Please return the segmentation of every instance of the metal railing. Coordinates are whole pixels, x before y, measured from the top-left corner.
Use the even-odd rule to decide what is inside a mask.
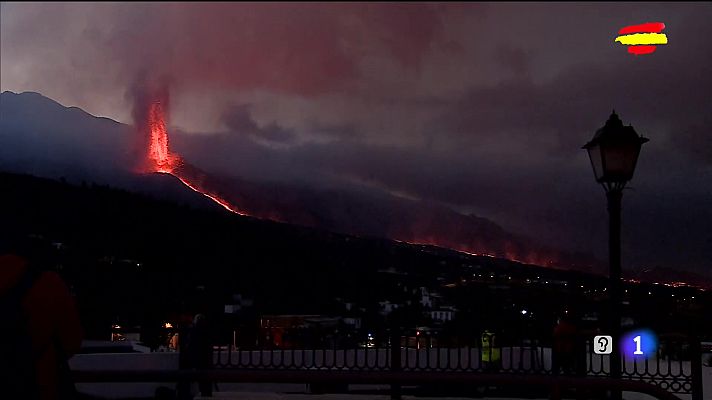
[[[351,371],[298,371],[276,370],[194,370],[155,371],[146,370],[142,371],[72,371],[75,382],[183,382],[200,381],[223,382],[336,384],[389,384],[396,389],[401,386],[430,384],[445,385],[459,384],[480,386],[487,385],[545,389],[551,392],[554,398],[565,389],[573,389],[586,391],[607,390],[619,390],[646,394],[661,400],[679,400],[676,396],[654,385],[638,381],[603,378],[560,377],[538,375],[522,376],[507,374],[472,374],[457,372]],[[392,398],[400,398],[399,388],[392,391]]]
[[[307,371],[311,370],[356,372],[451,373],[468,373],[510,375],[522,377],[526,375],[604,378],[610,376],[610,355],[593,354],[591,342],[582,343],[570,369],[555,368],[551,347],[532,340],[513,342],[495,347],[453,346],[447,347],[434,345],[433,339],[427,337],[409,340],[396,332],[383,348],[282,348],[272,349],[246,348],[232,349],[228,346],[218,346],[214,352],[214,368],[222,370],[237,369],[243,371],[268,370]],[[670,393],[692,395],[693,400],[702,400],[701,355],[699,341],[688,338],[661,341],[661,348],[688,350],[667,354],[659,353],[643,359],[627,359],[622,357],[622,377],[627,380],[643,382],[654,385]]]

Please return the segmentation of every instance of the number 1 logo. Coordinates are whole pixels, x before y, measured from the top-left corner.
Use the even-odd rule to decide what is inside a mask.
[[[633,340],[636,344],[636,349],[633,354],[636,355],[642,355],[644,354],[642,350],[641,349],[641,343],[642,339],[640,335],[637,335]]]
[[[657,337],[654,332],[648,329],[638,329],[625,333],[621,339],[621,351],[626,357],[641,358],[651,357],[657,353],[658,345]]]

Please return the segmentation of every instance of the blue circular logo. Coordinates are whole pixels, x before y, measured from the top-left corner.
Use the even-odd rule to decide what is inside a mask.
[[[648,358],[653,356],[657,353],[658,343],[657,337],[654,332],[648,329],[639,329],[625,333],[621,338],[620,347],[621,353],[625,355],[626,358]]]

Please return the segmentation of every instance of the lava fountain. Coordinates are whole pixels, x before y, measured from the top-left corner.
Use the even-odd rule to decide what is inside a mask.
[[[233,213],[241,215],[248,215],[240,210],[217,194],[209,191],[200,185],[200,173],[198,169],[187,165],[181,157],[169,150],[169,143],[168,132],[166,126],[166,111],[161,101],[155,101],[150,103],[147,117],[148,121],[148,134],[149,138],[147,159],[149,172],[169,174],[175,177],[188,188],[206,197],[227,210]]]
[[[180,161],[179,157],[174,155],[169,152],[168,141],[168,135],[165,122],[165,112],[162,104],[159,100],[150,104],[148,114],[149,136],[148,158],[152,171],[171,174]]]
[[[318,222],[309,218],[307,213],[295,214],[290,211],[294,204],[286,205],[280,202],[268,203],[266,208],[264,200],[229,189],[229,183],[224,183],[187,162],[178,154],[170,151],[167,125],[168,115],[168,100],[167,91],[142,92],[143,96],[137,98],[134,117],[141,130],[143,140],[142,144],[144,171],[152,173],[160,173],[172,175],[188,188],[208,198],[231,213],[318,228],[323,228]],[[452,220],[454,213],[433,214],[433,218],[413,218],[410,225],[397,224],[386,236],[393,240],[414,244],[438,246],[477,256],[499,257],[522,262],[550,266],[557,264],[557,254],[547,251],[532,251],[525,246],[515,245],[512,238],[491,241],[487,244],[477,239],[478,233],[472,230],[470,225],[463,225],[458,229],[452,229],[458,226],[458,219]],[[430,224],[434,218],[439,219],[440,224]],[[343,233],[355,234],[346,228]],[[242,208],[237,208],[236,203],[240,204]]]

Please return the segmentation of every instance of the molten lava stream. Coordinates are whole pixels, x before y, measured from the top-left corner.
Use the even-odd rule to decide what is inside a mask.
[[[168,134],[165,122],[165,111],[161,102],[157,101],[150,105],[148,116],[149,134],[149,142],[147,158],[149,162],[150,168],[153,172],[169,174],[175,177],[192,190],[210,199],[232,213],[247,216],[225,200],[200,188],[198,184],[192,183],[188,177],[181,173],[182,167],[185,166],[180,157],[170,152],[169,147]]]
[[[147,153],[148,169],[153,172],[169,174],[175,177],[188,188],[208,198],[228,211],[235,214],[246,216],[250,215],[238,209],[228,201],[218,195],[211,192],[205,188],[206,175],[197,168],[184,162],[179,155],[169,152],[169,139],[165,121],[166,117],[163,102],[155,101],[150,105],[148,115],[148,135],[149,139]],[[461,246],[452,246],[442,241],[429,239],[421,240],[402,240],[391,238],[396,241],[419,245],[432,245],[445,248],[450,248],[456,251],[476,256],[496,257],[494,255],[483,253],[474,253]],[[260,217],[277,221],[286,222],[276,216]],[[506,257],[514,261],[519,261],[514,258],[514,254],[507,253]]]
[[[169,173],[174,176],[182,182],[186,186],[195,192],[199,193],[215,202],[227,210],[233,213],[244,216],[250,216],[245,213],[240,211],[234,207],[227,201],[215,195],[206,192],[200,189],[195,185],[191,183],[185,178],[175,173],[171,172]]]

